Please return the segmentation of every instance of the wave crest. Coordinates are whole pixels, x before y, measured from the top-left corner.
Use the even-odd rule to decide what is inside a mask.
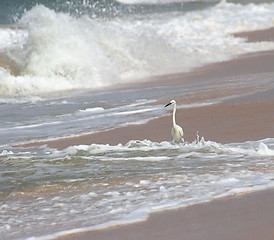
[[[38,5],[26,12],[19,21],[19,25],[24,26],[28,29],[31,46],[31,51],[26,66],[16,78],[8,73],[0,70],[0,91],[1,95],[37,94],[67,90],[97,88],[122,84],[126,82],[135,82],[156,75],[169,74],[179,72],[184,72],[207,63],[226,60],[236,55],[252,51],[265,50],[274,47],[273,43],[247,43],[243,39],[234,37],[229,34],[233,31],[249,30],[272,26],[274,22],[271,22],[274,4],[267,4],[258,6],[248,5],[243,6],[229,3],[224,3],[199,11],[191,11],[187,13],[161,13],[139,16],[134,15],[109,18],[93,18],[86,14],[76,17],[71,14],[52,10],[42,5]],[[264,18],[257,17],[259,12],[264,12]]]

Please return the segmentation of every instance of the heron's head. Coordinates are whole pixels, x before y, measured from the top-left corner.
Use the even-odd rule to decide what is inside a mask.
[[[167,106],[176,104],[176,101],[174,100],[172,100],[167,104],[164,106],[167,107]]]

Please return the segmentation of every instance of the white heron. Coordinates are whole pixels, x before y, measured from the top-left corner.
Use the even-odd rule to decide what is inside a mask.
[[[172,138],[173,145],[175,143],[184,142],[184,140],[183,135],[184,135],[182,127],[180,127],[180,126],[176,124],[175,116],[176,112],[176,101],[174,100],[172,100],[167,104],[164,106],[166,107],[170,105],[173,105],[174,106],[173,111],[173,127],[171,132]]]

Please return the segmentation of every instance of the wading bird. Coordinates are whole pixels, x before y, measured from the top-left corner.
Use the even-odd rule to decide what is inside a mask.
[[[168,105],[172,105],[174,106],[173,111],[173,127],[171,132],[172,138],[172,140],[173,144],[181,142],[184,142],[183,133],[183,128],[176,124],[175,116],[176,112],[176,102],[175,100],[171,100],[170,103],[166,104],[165,107],[170,106]]]

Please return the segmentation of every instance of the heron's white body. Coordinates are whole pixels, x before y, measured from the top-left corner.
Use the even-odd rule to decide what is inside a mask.
[[[174,143],[184,142],[184,138],[183,137],[184,135],[182,127],[180,127],[180,126],[176,124],[175,113],[176,115],[176,102],[175,100],[171,100],[169,104],[165,105],[167,106],[172,105],[174,106],[173,111],[173,125],[171,133],[172,137],[173,144]]]

